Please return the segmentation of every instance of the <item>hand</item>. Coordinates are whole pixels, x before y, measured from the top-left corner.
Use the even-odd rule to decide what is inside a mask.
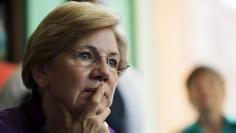
[[[71,113],[68,110],[63,104],[59,104],[63,112],[64,116],[65,129],[65,133],[108,133],[108,125],[105,121],[105,120],[108,116],[110,114],[110,110],[108,107],[103,110],[100,114],[95,114],[97,113],[97,109],[104,95],[104,85],[100,85],[94,94],[91,98],[89,102],[80,116],[76,116],[76,118],[73,118]]]

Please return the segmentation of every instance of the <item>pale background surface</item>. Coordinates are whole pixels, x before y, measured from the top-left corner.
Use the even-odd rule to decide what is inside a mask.
[[[138,0],[138,13],[137,27],[139,51],[138,52],[139,66],[141,73],[143,73],[146,86],[145,91],[148,90],[147,97],[150,101],[154,100],[151,104],[152,110],[150,111],[153,116],[150,120],[152,124],[150,132],[169,133],[174,132],[184,127],[195,120],[196,116],[188,101],[184,86],[185,79],[190,70],[197,64],[203,64],[211,66],[219,70],[223,75],[227,82],[227,93],[225,103],[225,114],[231,118],[236,118],[236,85],[235,81],[236,77],[236,58],[235,54],[236,48],[236,0],[148,0],[146,1]]]

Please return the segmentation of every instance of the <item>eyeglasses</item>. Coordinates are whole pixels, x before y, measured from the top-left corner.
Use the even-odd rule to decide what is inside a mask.
[[[131,66],[127,65],[126,65],[122,67],[119,67],[119,63],[120,57],[119,55],[109,55],[111,56],[100,55],[96,52],[89,50],[85,49],[87,50],[67,50],[63,52],[70,52],[72,56],[73,59],[80,64],[86,67],[100,63],[102,62],[104,57],[109,69],[113,71],[113,72],[122,73],[128,68]]]

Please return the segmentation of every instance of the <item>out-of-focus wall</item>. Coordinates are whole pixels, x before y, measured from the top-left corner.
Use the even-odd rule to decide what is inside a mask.
[[[136,0],[136,29],[138,50],[137,51],[138,67],[144,79],[143,97],[141,98],[146,102],[145,114],[146,118],[145,125],[146,128],[145,133],[169,133],[177,131],[180,127],[194,119],[194,112],[188,105],[187,99],[184,88],[182,87],[183,79],[189,64],[185,62],[187,57],[187,53],[184,44],[184,13],[183,9],[184,5],[184,0]],[[187,117],[189,119],[183,119]]]
[[[27,28],[27,37],[29,37],[39,24],[46,15],[58,5],[65,2],[67,0],[27,0],[26,5],[27,3],[27,10],[26,14],[27,18],[27,25],[26,30]]]
[[[150,87],[152,88],[148,90],[156,94],[149,94],[150,97],[154,97],[151,105],[155,106],[155,118],[157,123],[156,127],[152,126],[152,129],[160,133],[170,133],[175,132],[183,128],[195,120],[196,120],[196,114],[188,101],[188,98],[186,94],[184,83],[187,75],[194,66],[198,64],[203,64],[211,66],[219,70],[225,77],[227,84],[227,91],[225,107],[225,115],[236,119],[236,110],[235,106],[236,101],[235,97],[236,93],[235,89],[236,85],[234,81],[236,78],[236,60],[234,55],[236,48],[235,41],[236,43],[236,11],[235,13],[236,6],[236,2],[229,0],[226,2],[223,0],[156,0],[155,2],[150,0],[148,5],[150,9],[146,8],[146,10],[152,10],[156,13],[149,12],[148,17],[144,17],[145,14],[140,11],[139,17],[141,18],[139,23],[150,20],[151,16],[154,20],[151,31],[149,25],[145,25],[146,29],[143,34],[149,34],[145,37],[150,38],[150,34],[154,34],[153,42],[156,45],[145,45],[145,41],[140,41],[140,46],[148,52],[141,50],[140,49],[139,54],[141,62],[140,66],[142,72],[150,77],[145,77]],[[146,61],[146,57],[152,60],[152,62]],[[153,69],[147,66],[157,66]],[[150,54],[155,52],[154,57],[147,57],[154,55]],[[143,24],[149,24],[151,23],[149,21]],[[152,47],[153,49],[148,48],[146,47]],[[147,80],[153,80],[150,82]],[[146,70],[150,68],[151,70]]]
[[[155,10],[156,0],[135,0],[135,20],[136,30],[135,28],[136,33],[137,51],[137,56],[138,68],[143,78],[144,88],[143,86],[141,100],[145,103],[144,112],[145,119],[144,120],[144,133],[157,133],[160,126],[159,121],[156,115],[158,114],[157,112],[158,108],[156,102],[158,101],[157,96],[157,67],[156,60],[157,54],[156,49],[157,51],[156,32],[156,12]]]
[[[157,64],[157,80],[156,78],[157,86],[157,93],[156,95],[157,99],[156,104],[158,109],[157,114],[157,118],[159,122],[159,127],[158,131],[161,133],[169,133],[176,132],[183,125],[193,120],[195,116],[193,111],[189,105],[186,94],[185,90],[183,86],[185,75],[188,69],[189,69],[190,63],[186,61],[189,55],[185,46],[184,41],[185,38],[184,33],[184,26],[185,0],[157,0],[156,7],[156,26],[157,50],[156,48],[157,54],[156,60]]]

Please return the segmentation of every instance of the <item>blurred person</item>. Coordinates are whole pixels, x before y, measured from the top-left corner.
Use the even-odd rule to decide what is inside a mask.
[[[2,89],[1,89],[10,76],[13,74],[17,66],[16,64],[8,62],[2,61],[0,59],[0,94],[1,92]]]
[[[194,123],[184,129],[183,129],[182,133],[235,133],[236,131],[236,123],[234,123],[225,118],[223,114],[223,103],[225,95],[225,82],[221,74],[219,73],[215,70],[209,67],[205,66],[199,66],[194,69],[191,73],[187,79],[186,83],[189,99],[192,104],[196,110],[198,114],[198,120]]]
[[[18,107],[4,110],[0,112],[0,131],[8,133],[40,133],[44,132],[57,133],[113,133],[114,131],[106,124],[105,120],[109,114],[114,92],[117,82],[120,77],[128,67],[127,62],[127,55],[128,43],[126,38],[116,29],[119,22],[119,17],[99,4],[92,2],[77,2],[71,1],[59,6],[46,16],[37,28],[30,38],[23,61],[22,70],[22,78],[26,87],[32,90],[32,93],[28,99]]]
[[[2,110],[8,108],[19,106],[31,92],[31,91],[24,86],[21,76],[21,71],[22,69],[21,64],[18,64],[16,68],[15,66],[13,71],[8,77],[2,85],[0,95],[0,110]]]

